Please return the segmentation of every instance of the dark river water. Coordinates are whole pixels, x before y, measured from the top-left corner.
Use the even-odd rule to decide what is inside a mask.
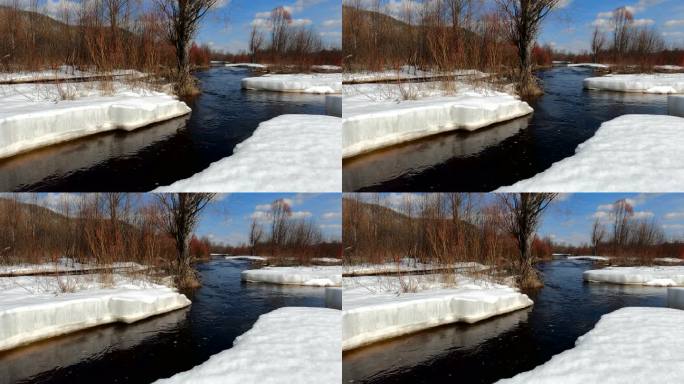
[[[461,324],[448,325],[380,343],[346,353],[343,357],[343,377],[345,383],[492,383],[531,369],[547,361],[554,355],[573,347],[577,338],[592,329],[602,315],[623,307],[634,306],[666,306],[666,288],[586,283],[582,281],[582,272],[592,267],[591,263],[583,261],[555,260],[537,265],[543,276],[545,287],[530,296],[534,303],[532,307],[471,325]]]
[[[188,103],[193,110],[191,115],[130,132],[111,132],[41,149],[0,161],[0,191],[147,191],[190,176],[208,167],[210,163],[231,155],[235,145],[249,137],[260,123],[282,114],[325,114],[325,96],[290,93],[241,90],[240,79],[253,75],[249,71],[221,67],[195,73],[203,93]]]
[[[189,369],[204,362],[212,355],[231,347],[235,337],[249,330],[260,315],[285,306],[324,307],[324,288],[300,287],[289,287],[269,284],[245,283],[240,282],[240,272],[250,267],[249,263],[215,259],[198,266],[202,282],[202,287],[189,297],[193,303],[190,307],[128,325],[120,324],[103,326],[35,343],[0,354],[0,383],[148,383]]]
[[[452,132],[389,148],[344,161],[343,176],[344,191],[462,191],[485,192],[529,178],[546,169],[556,162],[574,154],[576,146],[592,137],[602,123],[624,114],[667,114],[667,96],[583,90],[582,79],[595,75],[589,69],[560,67],[537,72],[546,94],[529,103],[536,110],[532,115],[470,133],[464,132]]]

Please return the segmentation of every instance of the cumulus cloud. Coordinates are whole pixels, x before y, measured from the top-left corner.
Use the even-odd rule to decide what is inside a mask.
[[[330,220],[337,219],[341,217],[341,213],[339,212],[325,212],[322,216],[322,218],[326,220]]]
[[[664,23],[665,27],[671,28],[676,27],[684,26],[684,19],[676,19],[672,20],[669,20]]]
[[[331,19],[323,21],[321,25],[326,28],[336,27],[341,26],[342,20],[340,19]]]

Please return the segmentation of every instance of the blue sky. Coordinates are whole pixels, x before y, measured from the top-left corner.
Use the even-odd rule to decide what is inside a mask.
[[[555,48],[576,52],[583,50],[589,50],[592,31],[595,25],[606,26],[610,17],[609,13],[618,7],[625,6],[633,12],[635,21],[640,24],[656,28],[662,34],[669,45],[684,47],[684,2],[680,0],[587,0],[563,0],[563,7],[553,14],[545,21],[540,38],[540,43],[551,43]]]
[[[326,239],[341,239],[341,194],[334,193],[318,194],[243,193],[218,195],[215,201],[207,207],[201,222],[196,231],[199,236],[207,236],[213,241],[236,245],[242,242],[246,242],[250,225],[253,217],[257,217],[266,227],[268,223],[264,213],[272,202],[279,198],[286,199],[291,205],[292,217],[311,219],[321,228]]]
[[[593,221],[597,218],[605,218],[611,204],[620,199],[626,198],[634,208],[635,217],[655,220],[664,230],[668,238],[684,238],[684,194],[611,194],[607,193],[593,194],[563,194],[549,209],[545,216],[539,232],[541,236],[551,236],[555,241],[578,245],[583,242],[588,242]]]
[[[206,16],[197,38],[198,42],[210,44],[215,49],[235,52],[241,49],[247,49],[249,34],[253,24],[264,25],[264,21],[268,18],[267,13],[279,6],[283,6],[292,12],[293,24],[302,25],[313,28],[322,38],[326,45],[341,46],[341,0],[295,0],[289,1],[245,0],[220,0],[223,5],[219,7]],[[267,28],[263,27],[263,31],[267,36]]]
[[[341,47],[341,0],[292,0],[280,1],[258,0],[218,0],[217,4],[202,20],[196,41],[211,45],[214,49],[235,52],[248,47],[249,34],[253,23],[261,25],[266,36],[268,31],[264,21],[268,18],[267,14],[276,7],[283,6],[291,12],[294,25],[300,25],[310,27],[321,36],[326,46]],[[80,8],[81,0],[39,0],[39,10],[44,13],[56,18],[62,9],[67,8],[75,12]],[[142,0],[142,8],[148,8],[154,5],[153,0]],[[21,5],[28,8],[29,0],[18,0]]]

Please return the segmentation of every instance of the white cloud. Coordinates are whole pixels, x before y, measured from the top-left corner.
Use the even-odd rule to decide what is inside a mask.
[[[341,26],[342,20],[340,19],[331,19],[323,21],[321,25],[326,28]]]
[[[291,25],[296,27],[297,26],[304,26],[312,24],[312,20],[310,19],[293,19],[290,24]]]
[[[652,25],[656,22],[652,19],[636,19],[633,21],[633,25],[636,26],[645,26]]]
[[[322,229],[342,229],[341,224],[321,224],[318,226]]]
[[[323,219],[328,220],[336,219],[341,217],[341,213],[339,212],[327,212],[322,215],[322,217]]]
[[[556,8],[560,9],[565,8],[571,4],[572,2],[572,0],[560,0],[557,5]]]
[[[664,23],[665,27],[671,28],[674,27],[684,26],[684,19],[677,19],[673,20],[669,20]]]
[[[292,212],[290,217],[294,219],[300,219],[307,218],[312,216],[312,213],[309,211],[295,211],[293,212]]]
[[[684,212],[669,212],[665,214],[664,217],[667,220],[675,220],[684,219]]]

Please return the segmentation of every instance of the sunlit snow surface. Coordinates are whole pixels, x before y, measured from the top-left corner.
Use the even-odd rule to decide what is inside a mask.
[[[439,275],[359,277],[344,278],[343,299],[343,349],[348,350],[378,341],[454,322],[472,323],[498,315],[527,307],[533,304],[528,296],[508,286],[458,275],[448,277],[443,281],[438,279]]]
[[[444,132],[462,129],[471,131],[532,113],[533,109],[525,102],[510,94],[461,83],[453,84],[453,89],[445,89],[440,81],[402,84],[361,84],[344,86],[343,113],[343,157],[350,157],[385,147]]]
[[[259,269],[248,270],[242,271],[241,276],[242,280],[252,282],[259,282],[276,284],[295,285],[318,286],[340,286],[342,281],[342,266],[297,266],[295,267],[266,267]]]
[[[292,114],[279,116],[260,124],[251,137],[236,145],[232,155],[213,163],[206,169],[186,179],[178,181],[168,186],[158,188],[156,192],[256,192],[339,192],[341,188],[342,171],[341,166],[341,118],[319,115],[296,115]]]
[[[303,384],[342,383],[341,340],[341,311],[335,309],[319,308],[284,307],[261,316],[250,330],[237,337],[232,348],[216,354],[204,363],[188,371],[176,375],[168,379],[158,380],[158,384],[186,383],[201,384],[241,384],[246,383],[273,384],[278,383]]]
[[[555,163],[548,169],[528,179],[517,182],[513,185],[500,188],[498,192],[674,192],[684,191],[684,118],[660,115],[624,115],[602,124],[593,137],[578,146],[574,155]]]
[[[584,87],[588,89],[612,91],[627,92],[665,94],[678,93],[684,93],[684,74],[680,73],[669,73],[665,74],[614,74],[598,77],[588,78],[584,80]]]
[[[38,340],[108,323],[117,322],[129,323],[190,305],[190,301],[183,294],[179,294],[175,289],[145,281],[115,274],[110,282],[103,284],[99,275],[36,276],[8,277],[0,278],[0,350],[11,348]]]
[[[604,315],[592,330],[577,339],[575,347],[556,355],[549,361],[530,371],[519,374],[511,379],[500,380],[498,384],[513,384],[517,383],[534,384],[578,384],[595,383],[610,384],[639,383],[679,383],[684,375],[684,326],[684,311],[678,309],[627,307]]]
[[[115,129],[132,130],[186,114],[192,111],[185,103],[168,94],[118,82],[113,82],[110,90],[102,90],[98,82],[83,82],[79,83],[49,84],[22,84],[0,85],[0,158],[11,156],[29,150]]]
[[[608,267],[601,269],[584,271],[583,275],[585,281],[598,282],[620,284],[630,284],[656,286],[684,286],[684,266],[640,266],[638,267]]]
[[[317,73],[313,74],[268,74],[257,77],[250,77],[242,79],[242,88],[253,90],[304,93],[326,94],[333,93],[340,93],[342,89],[342,76],[338,73]]]

